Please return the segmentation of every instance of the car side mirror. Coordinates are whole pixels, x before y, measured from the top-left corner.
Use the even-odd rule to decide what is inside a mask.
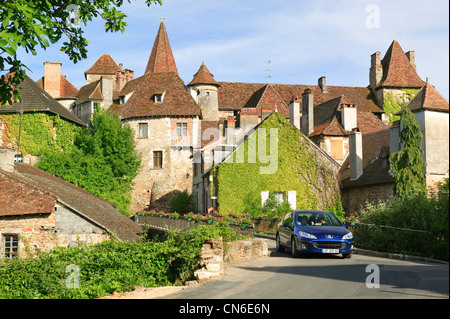
[[[348,224],[344,224],[342,225],[346,228],[348,228]]]
[[[283,223],[283,227],[290,227],[290,224],[288,223]]]

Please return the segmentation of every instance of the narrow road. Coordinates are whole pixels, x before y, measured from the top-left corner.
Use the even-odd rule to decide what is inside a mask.
[[[304,298],[313,299],[325,298],[330,299],[340,298],[351,299],[361,298],[372,299],[408,299],[449,298],[449,264],[421,263],[388,259],[354,254],[351,259],[344,259],[339,256],[331,255],[300,258],[293,258],[286,253],[277,253],[276,256],[266,257],[247,262],[226,264],[225,274],[222,280],[209,282],[201,286],[187,289],[162,297],[166,299],[300,299]],[[273,239],[268,241],[270,251],[275,251]]]

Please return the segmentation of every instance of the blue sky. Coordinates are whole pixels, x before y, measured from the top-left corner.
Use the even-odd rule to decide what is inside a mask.
[[[22,54],[18,56],[33,72],[28,74],[35,81],[44,74],[43,61],[61,61],[63,74],[78,88],[86,84],[84,73],[103,53],[110,54],[115,61],[135,71],[135,77],[141,76],[145,69],[160,21],[163,16],[179,73],[185,83],[190,82],[203,60],[217,81],[298,84],[317,84],[318,77],[327,76],[327,85],[356,86],[367,86],[369,81],[370,55],[379,50],[383,56],[394,39],[398,41],[405,52],[415,50],[417,70],[423,81],[427,78],[445,97],[449,99],[449,0],[410,1],[400,0],[391,1],[381,0],[316,0],[312,1],[290,0],[195,0],[163,0],[163,5],[146,6],[143,0],[132,0],[130,4],[126,3],[121,10],[128,15],[128,27],[124,33],[105,33],[103,20],[97,19],[83,29],[89,42],[87,59],[74,64],[59,50],[59,43],[44,51],[40,49],[36,56]]]

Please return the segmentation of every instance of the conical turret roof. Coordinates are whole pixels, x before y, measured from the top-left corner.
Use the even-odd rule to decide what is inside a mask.
[[[148,62],[145,73],[151,73],[168,72],[175,71],[178,75],[178,72],[173,54],[171,48],[167,33],[164,22],[162,21],[159,27],[150,56]]]

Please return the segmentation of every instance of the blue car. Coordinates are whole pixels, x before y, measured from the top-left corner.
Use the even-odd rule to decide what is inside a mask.
[[[336,216],[329,212],[323,211],[313,211],[299,210],[288,213],[278,225],[276,235],[276,247],[279,252],[284,251],[286,247],[290,249],[292,256],[296,257],[303,253],[341,254],[346,258],[350,258],[353,251],[354,242],[352,233],[340,222]]]

